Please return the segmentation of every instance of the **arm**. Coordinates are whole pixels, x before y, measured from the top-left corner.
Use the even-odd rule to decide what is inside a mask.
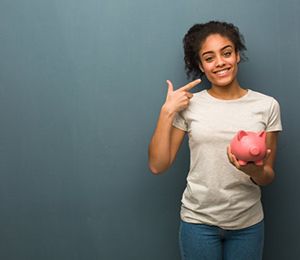
[[[172,126],[173,118],[166,110],[163,106],[160,114],[157,125],[149,146],[149,167],[153,174],[157,174],[162,172],[166,170],[170,167],[173,162],[185,135],[185,132]]]
[[[174,92],[172,83],[168,80],[168,92],[166,100],[161,110],[155,131],[150,142],[148,152],[148,162],[150,170],[155,174],[158,174],[166,170],[170,167],[174,160],[185,135],[185,131],[176,128],[172,126],[173,120],[177,112],[181,111],[187,108],[190,100],[194,94],[189,93],[188,91],[195,86],[199,84],[200,80],[196,80],[184,86],[175,91]]]
[[[245,173],[246,174],[250,176],[253,181],[257,184],[261,186],[264,186],[270,184],[273,180],[275,176],[274,168],[273,170],[276,155],[278,132],[268,132],[266,138],[266,142],[268,150],[267,151],[267,155],[264,162],[264,165],[260,166],[258,166],[252,163],[248,164],[245,166],[240,166],[234,155],[230,152],[230,148],[228,148],[228,153],[229,159],[234,166]]]

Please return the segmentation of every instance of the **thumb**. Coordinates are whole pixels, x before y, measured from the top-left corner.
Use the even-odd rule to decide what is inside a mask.
[[[168,94],[174,91],[174,88],[172,82],[169,80],[166,81],[168,85]]]
[[[267,149],[266,154],[264,160],[266,161],[269,157],[271,153],[271,149]]]
[[[263,163],[265,164],[269,157],[271,153],[271,149],[267,149],[265,156],[263,159]]]

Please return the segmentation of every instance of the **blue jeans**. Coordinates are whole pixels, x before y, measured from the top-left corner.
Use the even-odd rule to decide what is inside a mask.
[[[254,225],[247,228],[236,230],[225,230],[219,227],[200,224],[194,224],[181,221],[179,233],[179,241],[182,260],[261,260],[263,255],[264,233],[264,222],[262,221]]]

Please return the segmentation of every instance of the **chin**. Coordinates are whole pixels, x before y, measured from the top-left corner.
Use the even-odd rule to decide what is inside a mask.
[[[228,87],[228,86],[232,85],[232,84],[234,81],[234,79],[225,79],[223,80],[214,80],[210,81],[212,85],[220,87]]]

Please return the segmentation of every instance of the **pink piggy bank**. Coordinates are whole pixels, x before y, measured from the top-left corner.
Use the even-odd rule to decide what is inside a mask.
[[[235,155],[240,165],[245,165],[249,162],[253,162],[257,165],[263,165],[263,160],[266,155],[267,148],[266,147],[266,131],[257,132],[259,133],[246,131],[241,130],[235,135],[230,144],[232,154]]]

